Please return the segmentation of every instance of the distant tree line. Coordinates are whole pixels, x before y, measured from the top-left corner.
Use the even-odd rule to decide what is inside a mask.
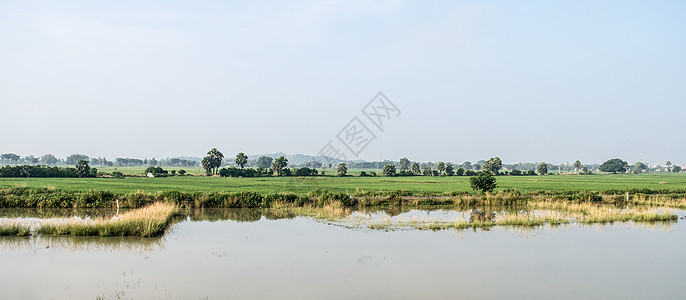
[[[58,178],[74,178],[97,177],[97,169],[89,166],[88,162],[84,160],[79,160],[74,168],[68,167],[54,167],[39,165],[27,165],[5,166],[0,169],[0,177],[4,177],[51,178],[49,177]]]

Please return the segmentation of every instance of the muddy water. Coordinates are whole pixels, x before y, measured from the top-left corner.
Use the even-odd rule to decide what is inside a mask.
[[[618,299],[683,299],[686,295],[686,229],[682,218],[678,222],[650,224],[616,223],[612,225],[588,225],[570,224],[556,227],[516,228],[493,228],[489,230],[452,230],[432,231],[410,230],[372,230],[358,224],[335,223],[290,215],[279,215],[253,210],[221,210],[195,213],[179,220],[164,237],[149,239],[132,238],[10,237],[0,238],[0,299],[225,299],[229,298],[344,299],[376,298],[395,299],[515,298],[520,299]],[[424,216],[446,218],[463,213],[452,211],[412,211],[403,211],[364,213],[372,216],[385,214],[394,218],[415,218]]]

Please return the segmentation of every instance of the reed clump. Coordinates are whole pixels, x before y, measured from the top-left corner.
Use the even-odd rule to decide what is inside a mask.
[[[108,219],[82,220],[76,219],[71,219],[64,222],[55,222],[41,225],[36,231],[41,234],[54,235],[93,236],[130,236],[151,237],[161,235],[170,223],[172,218],[178,212],[178,207],[174,204],[158,202],[137,210],[130,211],[119,216]]]
[[[450,222],[435,220],[424,221],[420,220],[416,220],[401,222],[393,222],[388,220],[378,223],[367,224],[367,227],[371,229],[378,229],[383,230],[408,228],[424,230],[461,229],[469,229],[488,228],[497,226],[508,227],[531,227],[547,225],[557,225],[570,223],[570,220],[559,214],[551,213],[547,215],[537,215],[529,213],[497,214],[490,212],[484,212],[480,210],[475,210],[469,220],[461,220]]]
[[[0,236],[30,236],[31,234],[31,230],[29,226],[21,224],[14,223],[10,223],[8,224],[4,224],[0,225]]]
[[[630,221],[639,222],[654,222],[675,221],[679,217],[670,210],[657,210],[646,207],[627,208],[623,209],[612,206],[586,202],[582,203],[578,203],[565,201],[541,201],[539,202],[531,202],[527,204],[530,209],[543,209],[559,211],[569,214],[570,218],[576,219],[580,223],[601,223],[624,222]]]

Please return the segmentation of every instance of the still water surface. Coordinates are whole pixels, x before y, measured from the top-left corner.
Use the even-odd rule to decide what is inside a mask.
[[[223,210],[190,214],[178,221],[164,237],[149,239],[134,238],[12,237],[0,238],[0,299],[272,299],[485,299],[504,298],[527,299],[686,299],[686,230],[683,218],[676,222],[651,224],[616,223],[612,225],[568,225],[531,228],[493,228],[489,230],[437,231],[407,230],[375,230],[360,226],[347,227],[306,217],[279,219],[269,213],[253,210]],[[394,218],[413,218],[424,215],[440,218],[462,213],[453,211],[418,211],[393,212]]]

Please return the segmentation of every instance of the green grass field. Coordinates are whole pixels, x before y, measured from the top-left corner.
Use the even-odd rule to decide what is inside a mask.
[[[0,188],[23,187],[48,187],[72,191],[105,190],[117,193],[151,192],[175,190],[187,192],[216,191],[234,192],[241,191],[254,191],[262,194],[276,192],[306,193],[312,190],[322,189],[334,192],[349,193],[371,191],[407,190],[416,193],[428,192],[435,193],[472,191],[469,182],[469,177],[367,177],[336,177],[332,176],[304,177],[225,178],[198,176],[176,176],[174,177],[150,178],[140,177],[114,178],[0,178]],[[578,190],[589,190],[598,191],[636,189],[669,190],[686,189],[686,174],[615,174],[592,175],[504,176],[497,177],[498,190],[514,188],[522,192]]]

